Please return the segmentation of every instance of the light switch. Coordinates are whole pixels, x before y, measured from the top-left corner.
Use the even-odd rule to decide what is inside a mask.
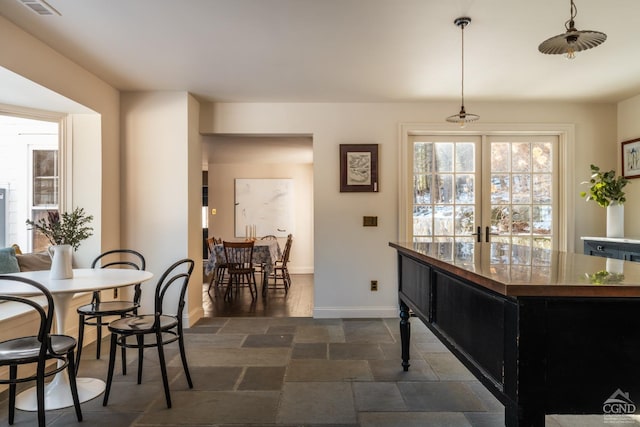
[[[211,215],[216,215],[216,211],[217,212],[215,208],[214,208],[212,209],[211,210]]]

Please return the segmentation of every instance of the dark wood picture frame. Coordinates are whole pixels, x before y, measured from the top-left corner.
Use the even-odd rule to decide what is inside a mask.
[[[340,144],[340,192],[379,192],[378,173],[378,144]]]
[[[622,175],[626,178],[640,178],[640,138],[630,140],[621,142],[622,162]]]

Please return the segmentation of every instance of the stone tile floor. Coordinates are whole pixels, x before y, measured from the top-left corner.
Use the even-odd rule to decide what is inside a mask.
[[[375,427],[398,426],[494,427],[503,425],[503,407],[418,320],[412,322],[411,369],[402,372],[397,319],[229,318],[206,318],[186,331],[186,344],[194,389],[188,389],[176,346],[168,346],[167,351],[173,409],[166,409],[155,348],[145,353],[143,383],[136,384],[136,357],[133,351],[128,352],[128,375],[122,377],[118,360],[109,405],[103,408],[101,396],[82,405],[84,420],[82,424],[77,423],[72,408],[47,412],[47,426],[220,426],[272,426]],[[84,352],[79,375],[106,378],[108,340],[101,360],[94,360],[95,349],[89,348]],[[547,416],[545,425],[555,427],[587,427],[604,425],[602,416]],[[36,424],[35,413],[17,411],[15,426],[32,426]],[[5,392],[0,398],[0,426],[7,426],[7,397]]]

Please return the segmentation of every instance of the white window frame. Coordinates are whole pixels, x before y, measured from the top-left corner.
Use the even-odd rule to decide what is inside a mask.
[[[58,141],[59,181],[58,194],[59,208],[63,212],[67,207],[67,201],[71,200],[72,189],[71,187],[72,181],[71,177],[72,165],[72,152],[71,127],[72,121],[70,115],[63,113],[40,110],[4,104],[0,104],[0,114],[3,115],[35,120],[53,122],[58,123]],[[29,188],[26,201],[28,205],[25,207],[30,214],[31,210],[31,190]],[[25,159],[27,167],[31,164],[31,160]],[[29,241],[29,247],[33,242]],[[32,150],[28,150],[30,154]]]
[[[463,129],[455,125],[432,123],[401,123],[399,127],[398,162],[399,177],[398,182],[398,241],[405,242],[412,242],[413,170],[413,149],[410,136],[423,134],[434,135],[475,135],[479,136],[500,135],[553,135],[558,137],[559,170],[558,183],[559,187],[558,206],[554,206],[558,214],[557,234],[558,238],[558,250],[565,252],[574,252],[574,246],[575,230],[569,218],[574,218],[575,209],[574,186],[573,179],[575,167],[574,156],[575,124],[503,124],[477,123]]]

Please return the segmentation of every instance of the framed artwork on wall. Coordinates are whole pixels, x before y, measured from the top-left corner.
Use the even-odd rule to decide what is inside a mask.
[[[379,192],[378,177],[378,144],[340,144],[340,192]]]
[[[635,139],[622,142],[622,168],[623,172],[622,175],[626,178],[640,178],[640,138]]]

